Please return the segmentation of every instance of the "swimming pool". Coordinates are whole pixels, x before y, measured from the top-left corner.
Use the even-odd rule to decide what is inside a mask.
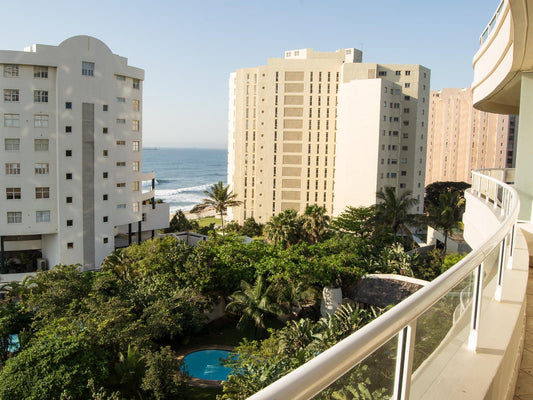
[[[221,365],[221,360],[228,358],[231,352],[226,350],[210,349],[212,350],[201,350],[190,353],[184,357],[184,365],[186,370],[191,377],[200,379],[221,381],[226,380],[231,371],[231,369],[225,366]]]

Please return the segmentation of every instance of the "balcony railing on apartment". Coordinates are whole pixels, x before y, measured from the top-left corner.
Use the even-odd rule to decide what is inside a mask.
[[[352,391],[377,391],[392,399],[422,398],[426,390],[433,385],[439,372],[449,360],[449,352],[444,350],[445,345],[456,348],[466,343],[468,351],[476,351],[480,322],[484,317],[481,306],[482,297],[494,298],[497,302],[501,299],[504,270],[511,267],[519,202],[517,192],[505,182],[514,181],[514,170],[489,170],[473,171],[470,193],[494,209],[495,214],[501,222],[498,228],[486,241],[447,271],[399,304],[347,338],[249,398],[253,400],[331,398],[331,391],[344,391],[345,395]]]
[[[481,46],[487,40],[490,34],[494,29],[496,26],[500,16],[504,8],[503,6],[506,1],[507,0],[502,0],[499,5],[496,12],[494,14],[489,23],[486,27],[481,35],[479,41]]]

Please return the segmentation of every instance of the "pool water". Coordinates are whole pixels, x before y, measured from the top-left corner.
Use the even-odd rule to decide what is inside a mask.
[[[217,380],[222,381],[227,380],[228,375],[232,372],[231,369],[225,366],[221,365],[221,360],[228,358],[231,352],[224,350],[200,350],[189,354],[184,357],[184,361],[185,369],[191,377],[208,380]]]

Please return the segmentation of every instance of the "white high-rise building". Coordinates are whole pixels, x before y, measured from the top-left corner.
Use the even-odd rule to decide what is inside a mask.
[[[34,267],[59,264],[80,264],[87,269],[98,268],[105,257],[119,246],[153,236],[156,229],[168,226],[168,204],[155,204],[153,190],[154,174],[142,174],[142,84],[145,71],[128,65],[126,58],[116,55],[100,40],[87,36],[76,36],[66,40],[58,46],[34,45],[22,51],[0,51],[0,90],[4,99],[0,102],[0,197],[0,263],[3,273],[26,272]],[[143,181],[152,181],[147,186],[147,191],[143,192]]]
[[[410,211],[422,213],[425,168],[430,71],[419,65],[362,63],[362,51],[351,48],[330,52],[316,52],[311,49],[286,51],[284,59],[268,59],[268,65],[237,70],[230,78],[228,182],[243,204],[231,210],[230,216],[240,223],[251,217],[264,224],[271,216],[290,208],[302,213],[307,205],[316,204],[324,206],[330,215],[338,215],[347,206],[369,206],[376,203],[376,193],[387,186],[395,187],[400,192],[408,190],[421,202]]]

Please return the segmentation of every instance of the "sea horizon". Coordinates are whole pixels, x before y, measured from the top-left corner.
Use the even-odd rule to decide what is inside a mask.
[[[205,196],[203,192],[212,185],[220,181],[227,183],[227,149],[203,148],[152,147],[143,147],[143,173],[154,172],[156,180],[155,191],[155,197],[169,204],[170,208],[170,215],[174,215],[176,211],[180,209],[185,212],[189,211],[197,204],[201,203]]]

